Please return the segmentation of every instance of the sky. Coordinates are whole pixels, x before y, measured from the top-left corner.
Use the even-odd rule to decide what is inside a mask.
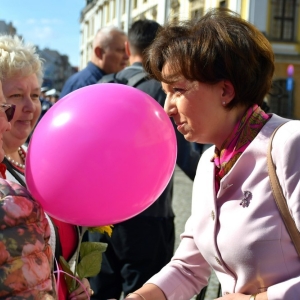
[[[80,24],[80,12],[85,6],[86,0],[0,0],[0,19],[7,23],[11,22],[17,31],[17,34],[22,36],[25,42],[29,42],[35,44],[41,49],[47,48],[58,51],[61,55],[68,55],[71,66],[79,66]]]

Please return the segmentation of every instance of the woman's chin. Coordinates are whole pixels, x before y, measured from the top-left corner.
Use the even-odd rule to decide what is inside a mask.
[[[188,141],[191,142],[195,142],[196,140],[194,135],[190,132],[185,132],[187,133],[183,133],[184,138]]]
[[[30,134],[31,133],[25,132],[20,132],[18,133],[13,135],[14,139],[20,142],[20,145],[22,145],[28,138]]]

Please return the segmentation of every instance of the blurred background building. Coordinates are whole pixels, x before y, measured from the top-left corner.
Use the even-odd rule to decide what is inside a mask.
[[[238,13],[245,19],[249,21],[259,28],[271,42],[275,55],[275,73],[272,90],[267,100],[272,112],[278,113],[281,116],[300,119],[300,8],[299,10],[300,0],[86,0],[86,5],[81,12],[80,23],[81,46],[80,47],[80,69],[85,67],[89,59],[92,48],[92,41],[95,34],[99,28],[109,25],[115,25],[127,32],[127,31],[133,21],[145,18],[155,20],[161,24],[169,20],[183,20],[201,17],[207,9],[214,7],[226,7]]]
[[[17,33],[16,29],[13,25],[12,22],[7,23],[1,20],[0,21],[0,33],[5,33],[11,35],[15,35]]]
[[[78,67],[73,67],[69,62],[68,56],[62,55],[57,51],[46,48],[44,49],[40,49],[36,45],[37,51],[44,60],[44,76],[43,87],[47,87],[47,89],[55,89],[59,95],[59,93],[68,77],[69,77],[73,74],[78,71]],[[11,22],[7,23],[1,20],[0,21],[0,34],[17,35],[21,38],[23,37],[18,34],[16,29]]]

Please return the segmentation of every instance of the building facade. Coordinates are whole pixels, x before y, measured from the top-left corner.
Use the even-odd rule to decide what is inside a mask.
[[[37,47],[37,52],[40,56],[40,57],[44,59],[44,72],[43,85],[51,89],[55,89],[59,91],[62,89],[63,85],[68,78],[78,70],[77,68],[70,65],[68,56],[62,55],[57,51],[46,48],[44,49],[40,49]],[[0,20],[0,34],[7,34],[12,36],[17,35],[21,38],[23,37],[17,34],[17,30],[16,29],[11,22],[7,24],[4,20]]]
[[[80,53],[80,69],[85,67],[91,56],[93,37],[99,28],[110,25],[114,25],[122,29],[127,32],[132,22],[145,18],[155,20],[161,24],[171,20],[183,20],[200,17],[204,14],[207,9],[214,7],[226,7],[238,13],[245,19],[254,24],[260,31],[264,33],[271,43],[275,54],[275,72],[272,91],[267,98],[272,111],[286,117],[300,119],[300,4],[300,0],[86,0],[86,5],[81,12],[80,25],[81,42]],[[289,69],[289,76],[287,73]]]
[[[16,28],[13,26],[12,22],[6,23],[5,21],[1,20],[0,21],[0,33],[4,34],[15,35],[17,34]]]

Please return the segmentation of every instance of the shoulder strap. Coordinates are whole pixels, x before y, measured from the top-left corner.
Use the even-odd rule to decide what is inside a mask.
[[[148,75],[144,70],[140,70],[142,71],[138,73],[133,76],[128,80],[127,85],[133,87],[135,87],[146,79]]]
[[[284,124],[282,124],[276,128],[271,137],[268,148],[267,157],[268,170],[272,192],[276,203],[287,230],[295,247],[299,257],[300,257],[300,234],[291,215],[285,198],[282,191],[278,178],[276,174],[276,168],[273,161],[271,153],[272,147],[272,142],[276,132]]]
[[[96,83],[111,83],[115,82],[116,78],[116,73],[111,73],[113,74],[103,75],[102,78]]]
[[[107,74],[109,75],[105,75],[97,82],[100,83],[118,83],[127,85],[133,87],[135,87],[142,82],[147,79],[148,74],[144,71],[142,67],[136,66],[131,66],[126,69],[136,69],[141,71],[139,72],[134,75],[129,79],[123,78],[118,78],[116,77],[117,73]]]
[[[24,187],[26,187],[26,183],[24,181],[15,170],[12,165],[5,156],[3,162],[6,166],[7,170],[12,174],[19,183],[21,185]]]
[[[116,77],[117,73],[113,73],[111,74],[105,75],[96,83],[114,83],[127,84],[127,80],[123,78],[120,79]]]

